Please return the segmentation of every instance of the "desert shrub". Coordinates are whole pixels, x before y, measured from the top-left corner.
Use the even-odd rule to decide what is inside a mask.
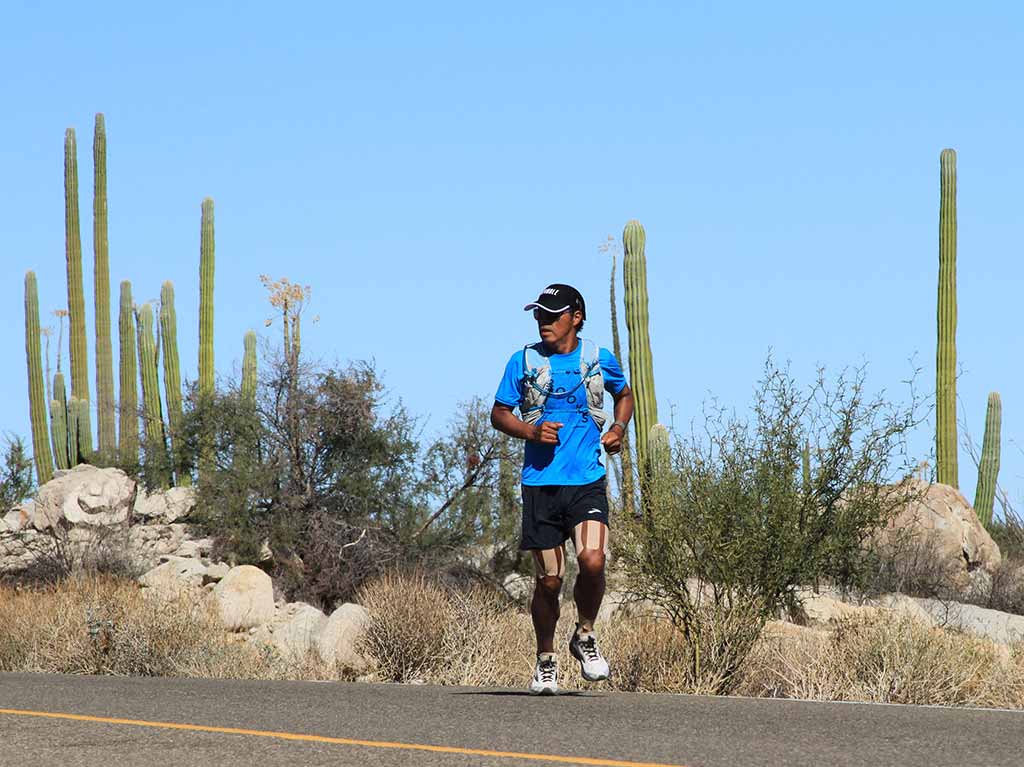
[[[21,437],[14,435],[7,435],[2,467],[0,467],[0,516],[22,501],[29,497],[34,487],[34,473],[33,462]]]
[[[625,523],[616,549],[628,576],[627,589],[633,599],[646,600],[662,608],[693,648],[691,676],[699,678],[696,665],[721,642],[738,649],[722,655],[735,665],[722,673],[726,680],[736,673],[748,644],[748,619],[758,624],[780,610],[796,608],[798,586],[826,581],[845,589],[860,587],[869,569],[865,541],[907,502],[913,486],[903,482],[914,465],[906,453],[905,435],[916,422],[916,398],[904,407],[866,394],[863,369],[842,373],[829,385],[821,372],[816,382],[802,391],[788,372],[767,362],[749,418],[741,418],[714,405],[706,410],[704,423],[677,442],[671,466],[653,475],[646,486],[644,519]],[[735,628],[735,637],[720,637],[703,629],[701,614],[708,609],[731,617],[714,625]],[[810,457],[810,469],[805,478],[801,455],[806,444]]]
[[[137,585],[128,580],[87,574],[78,574],[43,588],[0,588],[0,660],[1,671],[25,671],[132,675],[246,677],[267,674],[266,663],[257,652],[230,640],[215,616],[198,604],[185,599],[163,602],[144,599]]]
[[[891,531],[883,545],[872,544],[868,553],[867,565],[862,580],[863,594],[871,596],[886,593],[900,593],[916,597],[943,599],[955,599],[967,597],[967,590],[961,582],[961,569],[958,564],[941,555],[940,546],[931,538],[914,535],[911,530],[900,536],[899,531]]]

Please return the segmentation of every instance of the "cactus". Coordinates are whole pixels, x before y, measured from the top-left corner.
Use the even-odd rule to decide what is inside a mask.
[[[652,510],[652,501],[663,500],[665,495],[669,491],[668,484],[671,474],[671,453],[669,433],[666,427],[659,423],[655,423],[651,428],[648,434],[647,445],[648,466],[647,476],[644,486],[644,505],[649,516]]]
[[[95,334],[96,338],[96,394],[98,433],[98,447],[101,459],[105,462],[113,461],[117,446],[115,419],[110,307],[109,262],[107,230],[106,133],[103,114],[96,114],[95,121],[93,152],[94,160],[94,200],[93,213]]]
[[[988,397],[985,426],[974,508],[982,524],[987,528],[992,524],[997,479],[1000,466],[1001,399],[997,392],[991,392]]]
[[[181,382],[176,329],[176,316],[174,304],[174,290],[172,282],[166,281],[162,284],[160,315],[163,352],[165,396],[167,406],[172,455],[174,455],[176,480],[179,486],[191,486],[191,477],[183,461],[180,430],[182,415],[182,403]]]
[[[166,486],[170,484],[163,467],[167,465],[166,445],[159,389],[157,359],[158,354],[155,345],[152,307],[148,304],[144,304],[137,310],[138,361],[143,394],[145,445],[146,463],[153,468],[156,461],[161,465],[158,470],[150,469],[151,478],[160,486]]]
[[[956,348],[955,344],[957,320],[956,271],[957,229],[956,212],[956,152],[952,149],[943,149],[940,156],[940,200],[939,267],[937,323],[936,396],[936,477],[938,482],[958,488],[958,469],[956,407]]]
[[[623,509],[624,514],[631,517],[636,515],[632,459],[628,429],[622,434],[621,461],[622,470],[621,477],[621,486]],[[612,265],[610,283],[610,313],[612,329],[614,355],[621,365],[622,361],[620,339],[617,318],[617,307],[615,285],[617,267],[616,260],[616,252],[612,248]]]
[[[137,342],[130,281],[121,281],[120,286],[119,331],[119,388],[120,392],[119,415],[119,443],[118,450],[121,463],[131,467],[138,463],[139,455],[138,386],[137,377]]]
[[[809,492],[811,487],[811,478],[810,451],[809,442],[805,441],[804,447],[801,451],[802,475],[802,481],[804,492]]]
[[[214,314],[213,299],[215,254],[214,239],[214,201],[207,197],[202,203],[201,225],[200,288],[199,361],[199,393],[206,398],[214,393],[214,355],[213,342]]]
[[[631,220],[625,227],[623,234],[624,258],[624,283],[626,322],[629,334],[629,362],[630,380],[636,405],[635,416],[635,433],[637,437],[637,457],[642,481],[647,468],[647,441],[643,436],[649,434],[652,427],[657,421],[657,409],[649,333],[648,303],[645,249],[645,230],[637,220]]]
[[[241,397],[244,403],[250,408],[255,407],[257,377],[256,334],[253,330],[248,330],[244,337],[244,352],[242,369],[241,392]]]
[[[80,450],[80,431],[81,425],[80,420],[81,406],[82,400],[72,395],[67,402],[67,431],[69,450],[69,460],[72,467],[82,462],[82,456]]]
[[[65,137],[65,219],[68,305],[70,321],[71,397],[89,402],[89,390],[85,314],[78,198],[77,152],[74,129],[68,128]],[[91,431],[88,406],[83,410],[78,410],[84,422],[76,424],[79,429],[76,442],[71,444],[73,453],[75,443],[82,448],[81,458],[85,458],[92,452]]]
[[[51,432],[55,464],[57,469],[64,470],[71,468],[72,464],[69,450],[68,417],[65,382],[63,374],[59,369],[54,375],[53,384],[53,398],[50,402]]]
[[[47,424],[47,403],[40,345],[40,330],[37,281],[35,273],[29,270],[25,276],[25,343],[27,363],[30,412],[33,446],[33,456],[38,484],[41,485],[52,479],[53,467]]]

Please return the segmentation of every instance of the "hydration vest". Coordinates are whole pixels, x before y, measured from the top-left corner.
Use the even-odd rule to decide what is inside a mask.
[[[586,396],[586,411],[580,412],[583,419],[591,418],[600,432],[608,417],[603,409],[604,399],[604,382],[599,360],[599,347],[591,341],[580,339],[580,380],[570,391],[555,391],[552,382],[550,359],[541,353],[542,342],[525,346],[523,352],[524,379],[522,385],[520,411],[522,420],[531,424],[537,423],[545,411],[548,398],[565,399],[572,403],[582,396]]]

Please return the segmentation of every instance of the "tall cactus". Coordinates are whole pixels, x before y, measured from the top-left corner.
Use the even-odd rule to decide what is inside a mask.
[[[130,281],[121,281],[120,286],[119,331],[119,443],[118,450],[121,463],[131,467],[138,463],[139,456],[138,384],[137,373],[137,342]]]
[[[77,149],[74,129],[70,128],[66,130],[64,166],[65,176],[65,220],[68,308],[70,317],[71,397],[86,401],[90,401],[88,374],[87,347],[78,196]],[[92,451],[91,427],[89,421],[89,408],[76,410],[83,416],[84,422],[77,425],[77,443],[80,447],[79,459],[88,458]]]
[[[148,303],[142,305],[137,312],[138,359],[144,406],[145,455],[151,481],[162,486],[168,486],[166,444],[158,380],[157,352],[155,343],[152,307]]]
[[[174,458],[176,481],[179,486],[191,486],[191,478],[182,456],[183,448],[180,431],[182,416],[182,393],[176,329],[176,314],[174,304],[174,290],[172,281],[165,281],[162,286],[160,314],[163,354],[165,397],[167,406],[171,443],[171,451]]]
[[[257,378],[257,368],[256,345],[257,339],[255,331],[249,329],[244,336],[244,349],[241,386],[241,399],[250,408],[255,406]]]
[[[80,434],[81,423],[80,421],[82,400],[72,395],[67,402],[67,431],[69,450],[69,457],[71,466],[74,466],[82,462]]]
[[[52,478],[53,466],[47,423],[47,403],[40,345],[40,326],[36,274],[32,271],[28,271],[25,276],[25,343],[28,373],[28,381],[30,412],[33,446],[33,458],[38,484],[42,485]]]
[[[215,257],[214,234],[214,201],[207,197],[202,203],[201,226],[200,278],[200,295],[199,354],[199,391],[201,396],[211,396],[214,390],[214,351],[213,347],[214,307],[213,302]]]
[[[985,428],[978,477],[974,507],[980,521],[986,528],[990,526],[993,518],[997,479],[1000,466],[1001,418],[1001,399],[998,392],[991,392],[988,397]]]
[[[956,338],[957,316],[956,274],[957,228],[956,205],[956,152],[952,149],[943,149],[940,155],[940,217],[939,240],[939,270],[937,316],[936,407],[936,465],[938,482],[958,488],[958,467],[956,409]]]
[[[636,515],[632,457],[628,429],[622,434],[621,457],[622,473],[621,488],[623,508],[623,512],[628,518]],[[622,357],[617,316],[617,306],[615,286],[617,267],[617,257],[615,249],[612,249],[612,265],[610,283],[610,315],[612,327],[613,347],[614,355],[621,365]]]
[[[62,372],[58,369],[53,378],[53,397],[50,402],[50,412],[51,434],[55,464],[57,469],[64,470],[71,468],[72,460],[69,450],[70,443],[68,429],[68,409],[66,395],[65,379]]]
[[[94,162],[93,238],[94,248],[94,289],[96,352],[96,393],[98,432],[98,448],[102,461],[109,462],[113,460],[117,447],[115,416],[110,306],[110,291],[107,210],[106,139],[104,115],[100,113],[95,116],[93,152]]]
[[[636,405],[635,416],[635,433],[637,437],[637,456],[642,478],[647,469],[647,436],[658,418],[649,331],[645,246],[645,230],[639,221],[631,220],[626,224],[623,234],[624,258],[624,294],[627,326],[629,333],[629,364],[630,380]]]

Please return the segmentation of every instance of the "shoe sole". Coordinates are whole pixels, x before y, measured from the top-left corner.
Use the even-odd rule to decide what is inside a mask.
[[[569,649],[572,655],[580,664],[580,668],[581,674],[585,680],[592,682],[604,681],[609,678],[610,674],[600,675],[589,675],[584,669],[584,660],[577,650],[574,644],[570,641]]]
[[[557,695],[557,691],[549,688],[536,689],[530,688],[529,691],[531,695],[538,696],[553,696]]]

